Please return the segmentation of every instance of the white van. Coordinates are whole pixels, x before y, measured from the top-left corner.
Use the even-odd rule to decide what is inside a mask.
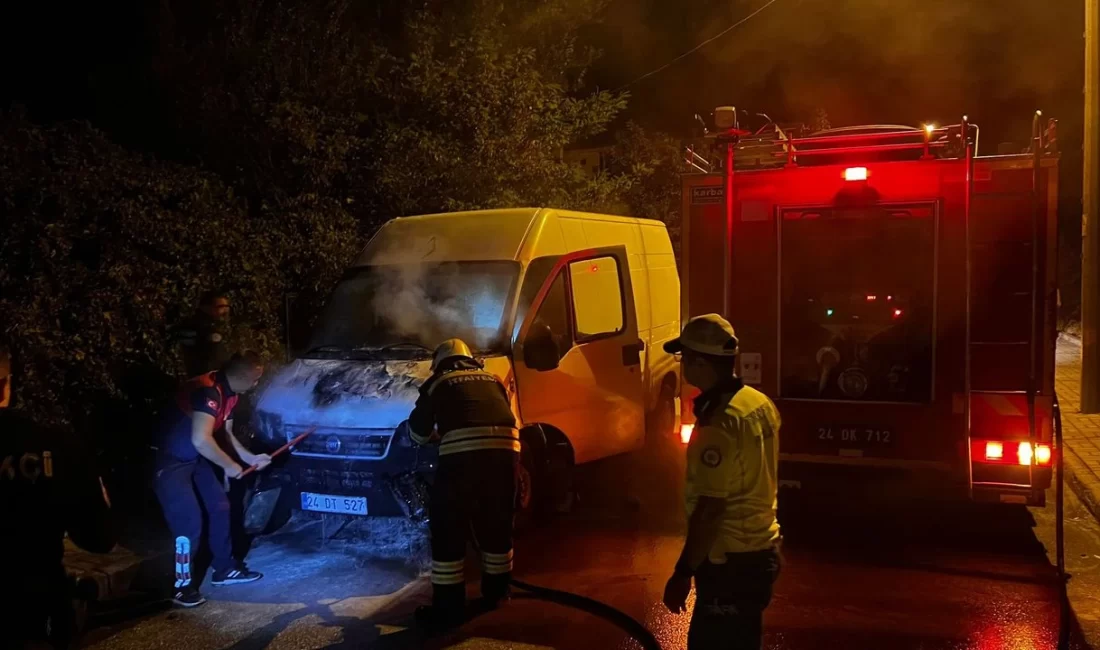
[[[408,515],[410,497],[399,478],[411,472],[430,473],[435,455],[393,432],[412,410],[419,386],[428,376],[431,350],[440,342],[456,335],[469,343],[488,370],[501,378],[510,391],[523,440],[520,506],[527,509],[540,497],[552,498],[560,476],[574,465],[634,450],[643,444],[646,435],[673,435],[677,424],[678,364],[661,346],[680,333],[679,280],[669,236],[662,222],[542,208],[523,208],[395,218],[380,229],[336,287],[317,323],[307,351],[276,375],[257,399],[256,428],[269,444],[282,444],[314,426],[317,431],[297,446],[283,469],[299,492],[302,509],[356,515]]]

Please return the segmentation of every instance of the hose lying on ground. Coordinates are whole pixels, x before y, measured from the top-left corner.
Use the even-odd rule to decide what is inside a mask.
[[[623,612],[600,601],[569,592],[549,588],[531,584],[512,578],[511,585],[526,592],[535,597],[587,612],[604,619],[622,629],[631,637],[640,642],[644,650],[663,650],[653,634],[641,623]]]
[[[599,617],[617,626],[642,645],[645,650],[662,650],[661,646],[653,634],[639,621],[619,610],[603,602],[573,593],[532,584],[513,578],[509,581],[512,586],[527,592],[535,597],[589,613]],[[479,555],[481,551],[474,532],[471,528],[470,539]]]

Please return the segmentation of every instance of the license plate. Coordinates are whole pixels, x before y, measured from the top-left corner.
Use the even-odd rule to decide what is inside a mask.
[[[878,447],[893,446],[896,436],[892,430],[888,429],[873,427],[843,426],[822,426],[817,429],[817,438],[820,442],[833,444],[843,447]]]
[[[303,492],[301,496],[301,508],[304,510],[339,514],[368,515],[366,497],[357,497],[319,494]]]

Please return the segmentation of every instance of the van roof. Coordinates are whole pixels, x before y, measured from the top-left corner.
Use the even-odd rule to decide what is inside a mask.
[[[656,221],[617,216],[576,212],[554,209],[530,207],[445,213],[396,218],[386,223],[374,236],[355,262],[355,266],[440,261],[516,260],[525,239],[537,221],[552,213],[558,216],[630,223],[664,225]]]

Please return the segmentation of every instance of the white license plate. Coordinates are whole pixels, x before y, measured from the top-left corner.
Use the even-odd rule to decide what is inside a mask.
[[[366,497],[356,497],[310,493],[302,492],[301,497],[301,508],[304,510],[339,514],[368,515]]]

